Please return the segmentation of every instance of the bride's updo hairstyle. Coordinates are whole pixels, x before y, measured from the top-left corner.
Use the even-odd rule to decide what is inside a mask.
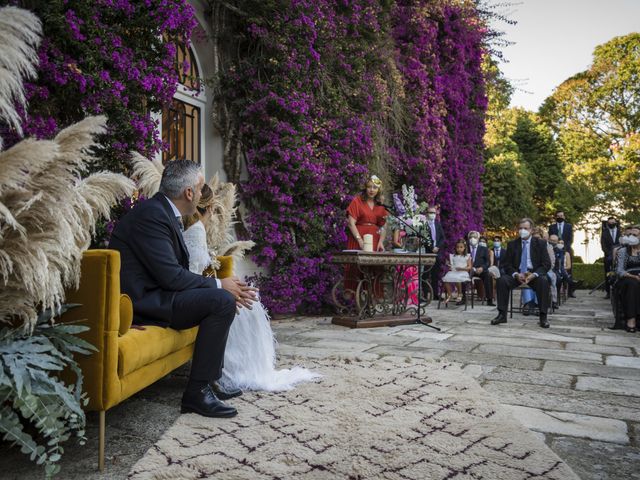
[[[183,222],[185,231],[187,229],[200,220],[205,213],[207,209],[213,205],[214,201],[214,197],[213,192],[209,185],[205,183],[201,190],[201,197],[199,201],[196,209],[196,213],[192,215],[183,217]]]

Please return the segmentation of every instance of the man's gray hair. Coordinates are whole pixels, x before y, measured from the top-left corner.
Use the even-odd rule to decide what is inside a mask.
[[[531,230],[532,229],[536,226],[535,225],[532,219],[527,217],[523,217],[525,218],[521,218],[517,225],[521,225],[523,223],[528,222],[530,226]]]
[[[471,231],[468,232],[467,237],[469,239],[472,237],[480,237],[480,232],[471,230],[473,231]]]
[[[190,188],[194,189],[198,182],[198,177],[201,172],[201,167],[195,162],[188,160],[175,160],[168,163],[163,172],[159,192],[171,199],[179,198],[186,189]]]

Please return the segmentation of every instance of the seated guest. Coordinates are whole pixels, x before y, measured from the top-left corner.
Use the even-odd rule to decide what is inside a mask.
[[[627,246],[619,249],[617,260],[617,273],[619,280],[617,285],[620,291],[623,314],[626,321],[626,329],[628,332],[635,333],[637,328],[637,322],[640,315],[640,228],[634,225],[627,238]]]
[[[227,392],[217,383],[221,376],[228,334],[238,306],[250,307],[256,297],[254,289],[234,277],[218,280],[189,272],[189,255],[182,237],[182,217],[195,214],[204,182],[204,177],[197,163],[186,160],[177,160],[168,163],[163,172],[159,192],[151,198],[141,203],[120,220],[113,232],[108,248],[120,251],[121,264],[120,279],[122,291],[130,296],[133,304],[133,323],[137,325],[151,325],[182,330],[198,326],[189,378],[182,400],[182,413],[191,412],[210,417],[230,417],[237,414],[236,409],[221,401],[222,396],[228,398],[237,392]]]
[[[537,297],[535,293],[532,289],[524,289],[522,292],[523,315],[528,316],[538,305]],[[536,238],[545,240],[550,262],[553,267],[556,258],[555,257],[554,247],[550,246],[548,233],[543,229],[537,226],[533,231],[533,237]],[[556,289],[556,275],[552,268],[547,273],[551,286],[551,290],[550,292],[553,308],[558,308],[558,293]]]
[[[487,301],[487,305],[492,306],[496,305],[492,301],[493,293],[492,277],[489,274],[489,254],[487,246],[479,246],[480,234],[476,231],[471,231],[467,234],[469,250],[472,261],[472,268],[471,275],[479,277],[482,281],[483,291],[484,297]]]
[[[501,265],[501,261],[503,260],[506,253],[506,250],[502,248],[502,237],[497,235],[493,237],[493,245],[489,252],[489,272],[495,280],[500,277],[502,273]]]
[[[457,284],[457,292],[463,291],[462,284],[471,280],[469,271],[470,272],[472,268],[472,262],[471,255],[467,253],[467,248],[466,243],[462,238],[456,242],[454,255],[450,253],[448,265],[450,269],[443,278],[443,281],[447,295],[445,299],[445,305],[452,297],[452,283]],[[462,293],[462,297],[456,304],[460,305],[465,303],[464,293]]]
[[[560,290],[563,285],[569,290],[573,282],[571,274],[571,255],[566,250],[563,240],[559,240],[554,248],[554,267],[553,269],[557,277],[557,289]]]
[[[601,247],[604,254],[604,267],[606,299],[610,299],[610,284],[608,280],[609,273],[613,271],[613,250],[620,242],[620,235],[621,237],[620,227],[615,217],[611,216],[602,224],[601,241]]]
[[[547,317],[549,298],[549,281],[546,274],[551,267],[545,241],[532,237],[533,221],[529,218],[523,218],[518,225],[519,239],[508,242],[507,253],[504,264],[505,275],[501,275],[497,282],[498,304],[498,314],[490,324],[495,325],[508,322],[506,314],[508,307],[510,290],[520,285],[528,285],[535,289],[539,304],[539,323],[542,328],[549,328],[549,323]]]

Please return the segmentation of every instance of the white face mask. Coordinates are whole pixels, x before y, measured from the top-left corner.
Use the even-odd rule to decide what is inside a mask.
[[[623,246],[628,244],[628,236],[624,235],[625,236],[620,237],[619,242]]]
[[[527,239],[530,235],[530,231],[524,228],[519,230],[519,234],[522,239]]]
[[[495,248],[500,248],[501,246],[501,242],[499,241],[494,241],[494,243],[493,244]]]
[[[636,246],[640,244],[640,238],[634,235],[629,235],[631,236],[628,236],[627,244],[630,246]]]
[[[469,241],[472,246],[476,246],[478,243],[478,239],[474,237],[475,238],[471,238]]]
[[[479,246],[486,247],[487,247],[487,243],[485,242],[479,242]]]
[[[434,213],[428,213],[427,216],[428,219],[433,221],[434,219],[435,221],[436,215],[435,213]]]

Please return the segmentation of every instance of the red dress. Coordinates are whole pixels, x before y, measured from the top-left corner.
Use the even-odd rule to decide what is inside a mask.
[[[361,237],[370,233],[373,237],[373,247],[376,251],[380,238],[380,230],[385,224],[388,213],[384,207],[375,204],[372,209],[363,198],[360,194],[353,198],[347,210],[347,214],[356,220],[356,227]],[[357,267],[348,265],[345,270],[345,289],[355,290],[357,285],[360,274]],[[353,250],[359,250],[360,248],[357,240],[348,229],[347,234],[348,239],[346,249]]]

